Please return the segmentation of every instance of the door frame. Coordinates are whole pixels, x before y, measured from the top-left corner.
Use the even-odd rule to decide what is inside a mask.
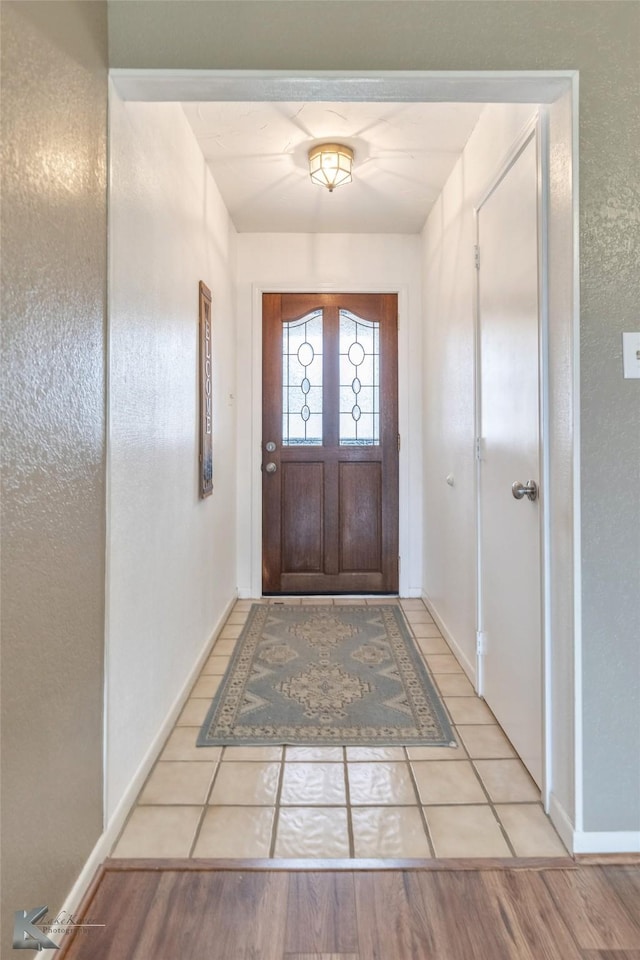
[[[253,345],[252,362],[251,437],[252,462],[251,467],[251,598],[262,597],[262,476],[261,467],[263,458],[262,443],[262,299],[264,293],[309,293],[309,283],[290,283],[266,284],[256,283],[252,285],[252,339]],[[410,354],[408,312],[408,287],[404,285],[390,285],[359,284],[349,285],[349,291],[342,290],[344,283],[322,283],[316,293],[345,293],[395,294],[398,298],[398,430],[401,436],[407,437],[409,426],[409,370]],[[399,500],[398,533],[400,558],[409,554],[410,534],[409,471],[409,443],[403,443],[400,448],[398,468]],[[399,574],[399,596],[409,596],[409,564],[401,560]]]
[[[548,124],[546,150],[557,147],[559,152],[550,170],[557,208],[550,202],[546,226],[563,261],[554,281],[554,330],[562,354],[554,372],[553,396],[560,397],[562,421],[556,436],[550,438],[552,451],[562,460],[559,470],[566,492],[559,498],[566,528],[551,525],[550,541],[561,545],[554,562],[554,576],[549,585],[553,608],[545,610],[544,625],[552,623],[548,644],[549,660],[544,714],[555,721],[547,726],[545,761],[547,770],[552,772],[546,787],[545,805],[569,850],[583,833],[583,746],[581,549],[580,398],[579,145],[579,71],[572,69],[550,70],[388,70],[378,71],[312,70],[187,70],[110,68],[110,83],[121,99],[147,102],[304,100],[329,101],[459,102],[561,104],[555,126]],[[252,497],[251,544],[245,541],[244,551],[255,556],[256,512]],[[239,596],[256,596],[246,581],[239,584]],[[562,795],[554,794],[554,776],[563,780]],[[549,514],[553,517],[554,490],[548,487]],[[552,408],[549,426],[557,424]],[[401,482],[401,504],[407,492]],[[251,457],[251,468],[255,468],[255,449]],[[406,411],[400,406],[401,424]],[[252,426],[252,443],[255,436],[255,421]],[[399,370],[401,383],[406,374]]]
[[[521,131],[479,195],[474,208],[474,234],[476,246],[480,249],[480,212],[533,139],[536,147],[537,189],[538,305],[538,442],[539,484],[541,493],[539,503],[541,668],[542,770],[541,790],[544,804],[548,810],[551,779],[552,738],[550,620],[551,599],[550,588],[550,542],[549,405],[549,352],[548,257],[547,247],[549,166],[548,159],[548,126],[544,108],[540,108]],[[480,270],[477,270],[474,284],[475,394],[476,467],[475,472],[477,577],[476,582],[476,690],[481,697],[484,693],[484,652],[481,639],[484,618],[482,593],[483,575],[483,561],[481,545],[481,462],[482,458],[481,415],[482,382],[481,361]]]

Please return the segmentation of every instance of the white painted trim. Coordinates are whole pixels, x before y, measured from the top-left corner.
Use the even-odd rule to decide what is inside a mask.
[[[102,714],[103,729],[102,744],[102,822],[103,832],[106,827],[108,804],[109,734],[109,696],[111,637],[110,613],[111,609],[111,556],[112,534],[111,524],[112,518],[112,468],[111,464],[112,436],[110,389],[111,361],[111,292],[114,286],[113,265],[113,234],[111,228],[107,229],[107,270],[105,348],[105,390],[106,394],[105,413],[105,588],[104,605],[103,693]],[[108,223],[110,227],[113,165],[111,161],[111,135],[107,139],[107,194],[106,198]],[[108,82],[108,130],[112,129],[112,112],[114,96],[119,96],[112,81]]]
[[[568,814],[551,789],[549,797],[549,808],[548,812],[551,821],[569,852],[573,854],[574,836],[574,827]]]
[[[432,601],[423,590],[421,597],[434,621],[452,651],[473,685],[475,690],[477,677],[475,666],[469,659],[457,642],[454,636],[449,629],[445,621],[441,618],[433,601]]]
[[[573,839],[573,854],[621,854],[630,853],[635,854],[640,853],[640,831],[611,831],[601,832],[575,831]]]
[[[581,417],[580,394],[580,253],[579,218],[579,77],[576,72],[572,85],[572,209],[573,235],[573,352],[572,365],[573,381],[572,385],[573,399],[572,409],[573,421],[573,570],[574,626],[573,648],[574,660],[574,688],[573,692],[574,712],[574,759],[575,823],[577,831],[582,831],[584,822],[583,670],[582,631],[582,548],[581,525]]]
[[[398,590],[400,597],[410,597],[410,583],[422,583],[422,549],[416,577],[413,568],[417,558],[411,556],[411,518],[418,510],[420,504],[411,502],[409,454],[411,450],[410,435],[411,416],[410,411],[414,369],[411,360],[412,356],[422,354],[422,329],[414,331],[421,337],[418,343],[412,343],[410,339],[411,326],[409,316],[410,295],[408,284],[397,284],[391,288],[361,292],[396,293],[398,300],[397,360],[398,406],[398,431],[402,439],[398,462],[398,534],[399,571]],[[420,378],[420,399],[422,395],[422,378]],[[422,466],[420,476],[422,481]]]
[[[635,854],[640,853],[640,831],[584,831],[575,829],[568,814],[552,790],[550,794],[549,815],[551,820],[561,839],[571,854]]]
[[[479,287],[480,277],[478,265],[476,265],[472,295],[473,325],[473,387],[474,409],[474,493],[475,521],[474,525],[476,572],[475,581],[476,635],[481,632],[484,615],[482,600],[481,581],[482,554],[481,547],[482,526],[481,522],[480,481],[481,468],[480,461],[483,445],[481,433],[482,420],[481,413],[481,385],[479,373],[481,363],[479,305],[480,291]],[[474,645],[475,655],[475,688],[480,696],[484,688],[484,656],[478,653],[477,640]],[[473,211],[474,227],[473,234],[477,257],[479,250],[479,211],[475,207]]]
[[[252,284],[252,385],[251,446],[253,452],[251,470],[252,483],[251,508],[251,586],[238,591],[238,595],[245,599],[262,597],[262,474],[261,470],[262,454],[262,294],[267,293],[308,293],[309,283],[256,283]],[[385,293],[396,294],[398,299],[398,428],[401,435],[407,439],[409,430],[409,402],[411,345],[409,341],[409,288],[407,284],[349,284],[349,293]],[[410,593],[410,564],[409,559],[411,511],[409,483],[409,442],[404,442],[401,447],[399,458],[399,553],[402,560],[400,567],[399,592],[400,597],[420,596],[421,592],[417,587]],[[341,292],[345,284],[332,281],[314,284],[320,292]]]
[[[262,452],[262,292],[277,292],[253,283],[252,290],[251,335],[252,372],[251,399],[251,447],[252,451],[251,472],[251,541],[250,572],[251,580],[249,598],[260,598],[262,594],[262,571],[261,567],[262,545],[262,474],[261,470]]]
[[[568,89],[576,72],[571,70],[549,71],[401,71],[213,70],[164,70],[112,68],[110,72],[120,96],[126,100],[159,101],[198,101],[203,100],[234,101],[291,101],[310,100],[376,102],[436,102],[445,101],[488,102],[521,102],[542,103],[555,101]]]
[[[549,259],[548,254],[549,232],[550,148],[548,113],[545,108],[541,108],[538,115],[537,132],[538,205],[539,285],[539,456],[541,498],[540,528],[541,532],[540,555],[541,571],[542,693],[542,799],[545,811],[549,811],[553,765],[553,722],[551,625],[552,619],[551,563],[550,454],[549,303]]]
[[[402,594],[403,598],[412,599],[419,599],[423,598],[423,592],[421,588],[408,588],[406,594]]]

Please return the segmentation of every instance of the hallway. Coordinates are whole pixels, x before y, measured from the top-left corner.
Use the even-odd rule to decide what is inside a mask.
[[[200,682],[160,761],[173,774],[203,767],[198,794],[145,803],[124,823],[182,703],[235,595],[259,596],[259,327],[259,293],[266,288],[402,291],[400,338],[402,466],[401,594],[426,597],[471,676],[477,648],[475,526],[473,375],[474,203],[526,123],[523,111],[540,103],[549,152],[547,205],[549,399],[545,429],[551,451],[545,489],[553,492],[545,685],[549,807],[555,824],[575,856],[640,852],[640,590],[640,514],[637,510],[639,380],[623,379],[622,333],[635,330],[640,288],[635,252],[637,184],[638,3],[362,3],[344,0],[338,24],[321,2],[217,3],[3,2],[2,15],[3,480],[2,548],[2,954],[10,956],[15,912],[38,906],[76,911],[97,868],[118,842],[143,845],[156,817],[155,843],[195,854],[211,819],[264,816],[262,850],[278,850],[285,811],[327,806],[282,803],[285,771],[306,762],[335,764],[345,776],[343,811],[351,854],[359,850],[354,822],[412,811],[426,842],[441,856],[434,813],[489,812],[507,848],[520,849],[505,809],[541,811],[537,800],[493,802],[484,790],[483,763],[513,762],[512,756],[480,755],[472,736],[500,736],[495,724],[457,721],[459,760],[297,760],[284,750],[273,760],[234,760],[230,752],[188,752],[215,680]],[[417,190],[434,208],[415,233],[310,233],[237,231],[180,104],[187,102],[409,102],[464,101],[477,82],[487,105],[446,183]],[[197,291],[202,280],[213,292],[215,493],[204,502],[197,499]],[[273,803],[210,803],[225,768],[240,764],[275,763],[279,780]],[[384,771],[391,762],[411,780],[412,803],[354,803],[349,773]],[[450,805],[419,794],[415,770],[450,768],[470,770],[483,799]],[[329,130],[303,126],[299,139],[266,144],[260,176],[287,154],[292,178],[309,179],[303,142],[342,134],[334,112]],[[354,146],[368,213],[379,216],[368,176],[375,167],[402,160],[394,137],[382,153],[365,123]],[[170,957],[235,955],[222,925],[214,939],[192,931],[166,947]],[[585,909],[580,950],[638,949],[638,942],[593,934],[593,910]],[[457,672],[438,676],[448,699],[473,702]],[[312,196],[337,210],[359,184]],[[286,941],[287,952],[334,951],[345,945]],[[144,82],[162,95],[143,103],[132,88]],[[628,902],[637,905],[638,881],[619,880]],[[275,192],[281,207],[296,211],[281,180]],[[437,956],[468,960],[434,939]],[[137,943],[146,944],[138,915],[129,928]],[[178,81],[180,100],[168,101],[167,77]],[[407,922],[423,929],[425,902]],[[243,171],[231,142],[228,169]],[[401,949],[386,956],[412,956],[409,934]],[[426,905],[434,924],[443,916],[430,898]],[[480,921],[507,925],[489,910]],[[603,909],[605,935],[613,914]]]
[[[458,747],[224,747],[195,748],[196,737],[251,607],[251,601],[237,601],[111,855],[118,858],[305,858],[334,859],[512,857],[567,857],[567,853],[542,808],[539,791],[483,701],[479,700],[421,599],[349,600],[314,598],[266,600],[262,603],[364,604],[399,603],[453,723]]]
[[[234,856],[353,856],[410,851],[413,856],[451,856],[461,849],[516,857],[534,819],[546,849],[549,827],[534,786],[465,678],[475,676],[479,628],[476,526],[478,478],[473,293],[477,272],[473,256],[460,257],[461,245],[474,243],[473,202],[540,121],[536,104],[514,101],[488,104],[448,158],[449,173],[421,232],[406,233],[394,219],[377,233],[363,233],[335,219],[367,183],[362,177],[343,192],[311,194],[319,208],[304,226],[271,221],[239,226],[206,158],[194,124],[227,101],[146,102],[118,88],[110,101],[112,187],[109,207],[111,228],[109,545],[107,577],[105,823],[110,824],[104,852],[112,851],[125,824],[119,853],[167,844],[169,856],[222,856],[229,845]],[[415,631],[457,724],[460,747],[439,757],[403,751],[374,754],[195,749],[192,744],[242,624],[243,602],[229,615],[230,597],[258,597],[263,587],[263,473],[268,445],[274,444],[275,477],[282,475],[282,423],[265,424],[264,297],[319,292],[397,296],[397,428],[391,442],[398,448],[398,546],[389,552],[402,596],[426,597],[460,659],[455,662],[420,599],[406,602]],[[573,752],[569,646],[572,634],[555,629],[534,641],[538,657],[545,650],[546,677],[535,666],[529,673],[545,683],[546,704],[567,703],[548,726],[547,776],[553,820],[569,844],[565,803],[572,801]],[[205,500],[198,499],[197,356],[194,297],[202,281],[212,293],[214,490]],[[323,118],[313,133],[343,132],[329,100],[305,103],[303,116]],[[238,107],[237,128],[247,134],[263,112],[277,124],[273,106],[259,100]],[[562,570],[549,582],[554,618],[565,610],[574,589]],[[192,697],[146,786],[145,780],[190,685]],[[512,495],[513,477],[539,475],[526,466],[500,486],[507,511],[520,508]],[[221,643],[196,685],[193,672],[217,632]],[[308,171],[294,166],[287,175],[306,197]],[[142,802],[128,825],[123,823],[137,794]],[[376,132],[381,122],[378,106],[368,108]],[[520,742],[518,748],[539,781],[538,771]],[[293,116],[302,108],[294,97],[284,111]],[[521,621],[501,635],[522,637]],[[133,354],[148,357],[149,363],[131,364]],[[277,370],[283,362],[278,353],[267,369]],[[392,107],[406,121],[406,103]],[[236,122],[229,121],[230,150]],[[172,203],[157,204],[158,191]],[[307,586],[281,586],[302,593]]]

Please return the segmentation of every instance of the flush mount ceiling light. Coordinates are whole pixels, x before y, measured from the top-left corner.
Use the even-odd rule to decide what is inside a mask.
[[[333,143],[327,143],[314,146],[309,152],[309,170],[311,179],[314,183],[322,185],[328,188],[329,192],[333,191],[335,187],[351,181],[352,177],[352,167],[354,154],[352,149],[344,145]]]

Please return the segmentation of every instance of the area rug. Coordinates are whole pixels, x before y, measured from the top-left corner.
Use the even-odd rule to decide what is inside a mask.
[[[230,745],[434,745],[456,745],[446,713],[410,635],[400,609],[392,605],[346,605],[342,606],[254,604],[197,740],[197,746]]]

